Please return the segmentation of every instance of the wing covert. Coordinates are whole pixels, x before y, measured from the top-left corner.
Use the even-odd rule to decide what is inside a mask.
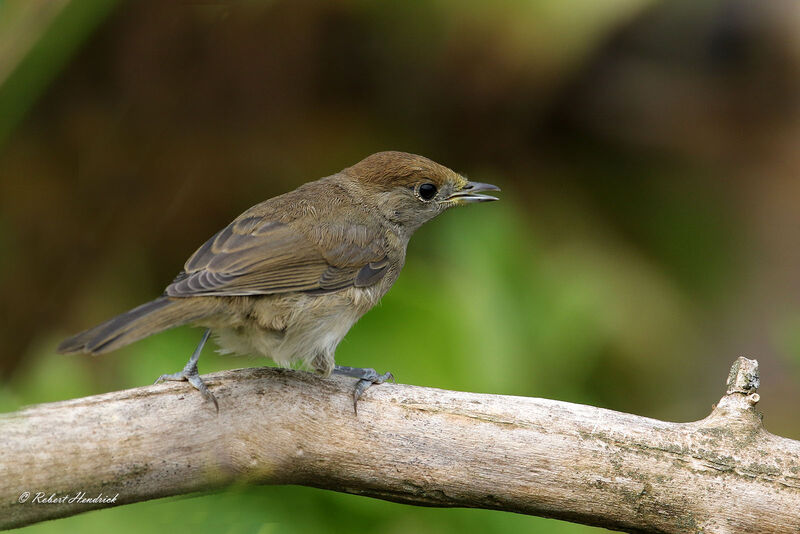
[[[320,246],[288,224],[277,221],[266,221],[261,217],[246,217],[233,222],[206,242],[187,261],[182,272],[167,288],[164,294],[174,297],[199,296],[232,296],[273,294],[289,292],[325,293],[353,286],[364,287],[377,283],[387,271],[388,265],[382,240],[370,239],[365,226],[330,227],[327,242],[336,242],[324,252]]]

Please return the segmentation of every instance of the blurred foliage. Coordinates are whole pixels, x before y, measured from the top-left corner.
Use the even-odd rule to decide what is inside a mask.
[[[164,499],[152,502],[131,505],[31,526],[21,531],[46,533],[76,531],[88,534],[105,533],[112,528],[121,534],[177,529],[199,533],[230,534],[315,533],[348,534],[354,532],[400,534],[411,532],[432,532],[455,533],[467,531],[492,532],[526,531],[559,534],[573,534],[600,530],[557,521],[500,512],[460,509],[438,509],[414,507],[302,487],[281,486],[233,489],[214,495]]]
[[[0,3],[0,145],[49,83],[88,35],[105,17],[117,2],[113,0],[51,1],[46,0],[6,0]]]
[[[114,2],[0,2],[0,143],[0,214],[0,410],[152,383],[155,377],[182,367],[200,332],[182,327],[99,358],[55,355],[58,340],[158,295],[196,246],[252,204],[347,166],[376,150],[397,149],[424,154],[471,177],[503,186],[502,202],[452,211],[420,230],[412,240],[406,267],[392,291],[352,329],[337,351],[337,363],[391,370],[401,382],[468,391],[549,397],[678,421],[702,418],[722,393],[729,364],[739,353],[759,358],[762,372],[762,408],[769,431],[797,439],[800,431],[793,407],[800,401],[800,211],[800,153],[800,6],[785,0],[570,1],[296,2],[184,3]],[[28,527],[28,531],[149,531],[180,524],[199,532],[416,531],[590,531],[589,527],[490,511],[424,509],[305,488],[234,488],[218,494],[141,503]],[[264,364],[249,358],[218,357],[209,349],[200,362],[201,372]]]

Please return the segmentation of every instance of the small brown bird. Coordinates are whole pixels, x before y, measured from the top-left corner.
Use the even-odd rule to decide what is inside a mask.
[[[354,409],[363,390],[393,377],[388,373],[380,375],[373,369],[336,366],[333,359],[336,347],[355,322],[378,302],[394,283],[404,263],[410,236],[423,224],[449,208],[462,204],[498,200],[481,192],[500,190],[494,185],[471,182],[451,170],[421,156],[399,152],[379,152],[338,173],[304,185],[295,190],[251,207],[200,247],[186,262],[183,270],[166,289],[162,296],[62,342],[58,352],[102,354],[167,329],[187,324],[206,328],[203,338],[183,370],[156,380],[187,380],[218,408],[217,402],[200,377],[196,363],[210,333],[214,333],[221,352],[267,356],[283,367],[299,361],[325,377],[333,373],[359,378],[354,394]]]

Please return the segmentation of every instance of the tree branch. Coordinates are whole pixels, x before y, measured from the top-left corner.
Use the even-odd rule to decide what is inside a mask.
[[[758,401],[758,363],[740,357],[731,371],[727,392],[707,418],[693,423],[669,423],[598,408],[542,399],[466,393],[386,383],[370,389],[360,401],[358,418],[352,413],[352,379],[322,379],[308,373],[267,368],[222,372],[204,377],[221,404],[219,413],[186,383],[172,383],[35,406],[0,417],[3,446],[0,461],[0,526],[10,528],[99,508],[218,488],[243,480],[261,484],[300,484],[418,505],[496,509],[555,518],[633,532],[700,532],[737,533],[800,532],[800,443],[765,432],[754,406]]]

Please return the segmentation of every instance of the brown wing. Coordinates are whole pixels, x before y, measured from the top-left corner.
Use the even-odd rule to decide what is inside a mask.
[[[260,217],[249,217],[235,221],[206,242],[187,261],[183,271],[167,288],[164,294],[174,297],[209,295],[224,296],[258,295],[291,292],[325,293],[353,286],[364,287],[378,282],[386,272],[388,267],[383,240],[371,238],[364,226],[326,227],[323,242],[336,243],[323,252],[319,246],[287,224],[275,221],[266,221]]]

